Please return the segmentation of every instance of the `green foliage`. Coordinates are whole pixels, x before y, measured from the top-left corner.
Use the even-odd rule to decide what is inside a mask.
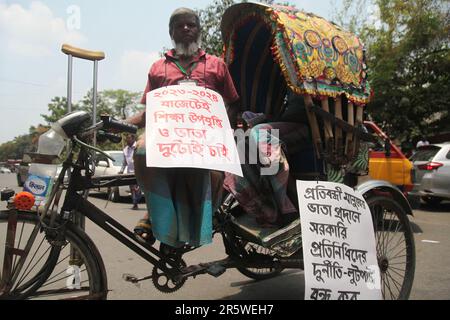
[[[57,97],[52,99],[48,106],[49,114],[40,114],[48,126],[37,125],[37,127],[31,126],[28,134],[17,137],[13,140],[0,145],[0,161],[4,161],[8,159],[22,159],[24,152],[32,152],[36,151],[37,144],[39,136],[47,130],[51,124],[55,122],[67,114],[67,101],[66,97]],[[137,103],[141,96],[141,93],[137,93],[118,89],[120,90],[107,90],[99,92],[97,96],[97,120],[104,113],[111,115],[118,119],[124,119],[123,111],[126,106]],[[72,110],[84,110],[92,114],[92,89],[77,103],[72,103]],[[100,148],[106,150],[119,150],[123,147],[122,143],[116,144],[109,142],[99,144]]]
[[[141,93],[137,93],[119,89],[120,90],[106,90],[97,93],[97,110],[96,114],[97,122],[102,114],[107,114],[119,119],[124,119],[123,111],[125,107],[132,104],[136,104],[141,96]],[[90,90],[79,103],[79,109],[84,110],[92,114],[93,104],[93,99],[92,90]],[[105,142],[103,143],[99,143],[99,147],[104,150],[119,150],[123,148],[123,143],[116,144],[109,142]]]
[[[49,115],[41,114],[43,118],[49,125],[56,121],[62,117],[68,112],[67,105],[67,98],[65,97],[61,97],[55,96],[48,105],[48,110],[50,113]],[[80,107],[76,104],[72,104],[72,110],[76,110]]]
[[[0,145],[0,161],[5,161],[9,159],[22,159],[24,153],[27,152],[33,151],[32,134],[28,134],[26,135],[22,135],[17,137],[12,141],[7,142]]]
[[[401,141],[412,140],[422,134],[431,135],[450,129],[450,54],[448,34],[450,30],[448,1],[442,0],[414,0],[410,1],[396,0],[345,0],[343,9],[336,18],[338,22],[361,36],[368,50],[369,79],[374,90],[374,99],[368,106],[368,111],[373,119]],[[367,8],[376,9],[371,13],[367,12]]]

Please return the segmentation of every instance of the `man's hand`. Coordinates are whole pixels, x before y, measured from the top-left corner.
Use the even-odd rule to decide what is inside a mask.
[[[235,102],[235,103],[228,105],[227,106],[227,113],[230,123],[232,129],[236,129],[237,127],[238,120],[238,116],[240,112],[240,107],[239,102]]]

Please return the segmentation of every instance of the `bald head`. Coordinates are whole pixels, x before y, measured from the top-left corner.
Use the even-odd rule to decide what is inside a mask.
[[[194,10],[187,8],[177,8],[172,14],[170,18],[169,25],[169,32],[172,38],[173,34],[175,21],[179,18],[183,17],[184,16],[189,16],[194,18],[198,29],[200,29],[200,20],[198,15]]]

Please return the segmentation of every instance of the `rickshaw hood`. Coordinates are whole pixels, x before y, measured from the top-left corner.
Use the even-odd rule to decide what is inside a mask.
[[[337,25],[314,14],[304,12],[292,7],[251,3],[241,3],[229,7],[224,14],[221,25],[222,36],[225,46],[225,60],[229,66],[235,61],[237,50],[239,55],[252,54],[249,50],[239,50],[239,46],[249,46],[252,34],[244,30],[258,27],[261,23],[271,34],[271,41],[270,45],[271,57],[279,66],[288,87],[297,94],[308,94],[314,96],[321,96],[336,97],[344,93],[350,101],[356,104],[363,105],[369,102],[371,94],[370,86],[367,80],[367,75],[364,46],[360,40],[353,34],[344,30]],[[254,35],[253,42],[258,39]]]

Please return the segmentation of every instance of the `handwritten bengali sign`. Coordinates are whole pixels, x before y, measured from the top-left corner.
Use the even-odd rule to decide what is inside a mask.
[[[297,186],[301,219],[304,261],[305,281],[305,299],[310,300],[378,300],[382,299],[380,273],[377,261],[375,239],[370,210],[364,198],[348,186],[335,183],[318,181],[297,181]]]
[[[147,163],[147,167],[185,167],[209,169],[229,172],[243,177],[236,145],[223,100],[220,94],[207,88],[189,85],[177,85],[160,88],[147,93],[146,120],[146,149]]]

